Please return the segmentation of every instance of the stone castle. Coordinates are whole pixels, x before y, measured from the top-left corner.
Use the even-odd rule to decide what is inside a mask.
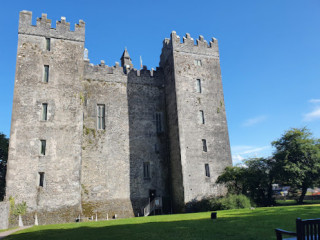
[[[33,222],[32,218],[36,212],[41,224],[70,221],[74,221],[77,216],[91,216],[96,214],[101,218],[141,216],[156,212],[183,212],[187,203],[205,196],[217,196],[225,193],[225,188],[214,183],[219,174],[232,163],[231,158],[219,60],[218,42],[214,38],[209,43],[201,36],[195,42],[188,33],[182,40],[173,30],[170,39],[164,39],[159,66],[156,70],[149,70],[145,67],[139,70],[134,69],[127,49],[122,53],[121,64],[117,63],[113,66],[107,66],[103,60],[99,65],[90,64],[85,46],[85,23],[81,19],[73,32],[63,16],[56,24],[56,28],[51,28],[51,22],[45,13],[38,19],[36,25],[32,25],[32,13],[28,11],[20,11],[17,58],[7,177],[6,198],[14,197],[17,202],[26,201],[28,208],[27,221]]]

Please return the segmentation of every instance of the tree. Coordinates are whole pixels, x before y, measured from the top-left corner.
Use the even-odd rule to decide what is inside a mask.
[[[2,133],[0,133],[0,201],[2,201],[5,195],[5,191],[6,181],[5,183],[6,171],[8,155],[9,139]]]
[[[266,206],[274,205],[275,203],[273,196],[272,184],[273,184],[275,179],[276,173],[275,163],[274,159],[270,158],[253,158],[255,159],[250,159],[245,162],[247,168],[246,181],[247,179],[248,192],[249,196],[255,203],[259,205]]]
[[[223,173],[218,177],[217,182],[219,184],[223,184],[227,187],[229,195],[230,194],[235,194],[237,195],[242,194],[246,195],[247,191],[247,187],[246,185],[247,181],[245,176],[247,172],[245,168],[237,166],[230,166],[226,167]]]
[[[284,133],[281,138],[276,141],[272,142],[272,144],[276,149],[274,154],[274,158],[276,161],[276,166],[278,173],[277,175],[282,184],[287,185],[294,189],[301,189],[300,197],[297,199],[298,203],[302,203],[308,188],[313,186],[317,183],[319,183],[320,171],[320,144],[319,139],[312,138],[312,135],[308,129],[304,128],[292,128]]]
[[[272,194],[272,184],[274,181],[275,174],[274,161],[273,159],[257,158],[245,160],[244,166],[240,167],[236,166],[232,167],[227,167],[222,174],[218,178],[216,183],[225,184],[228,189],[228,193],[233,194],[243,194],[247,196],[258,205],[263,206],[267,206],[275,204]]]

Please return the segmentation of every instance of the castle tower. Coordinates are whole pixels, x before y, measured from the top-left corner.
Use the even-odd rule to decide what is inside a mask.
[[[70,31],[70,23],[63,17],[56,24],[56,29],[51,28],[51,22],[44,13],[38,20],[36,26],[32,25],[32,13],[28,11],[20,11],[18,45],[11,131],[7,176],[7,185],[6,198],[14,197],[17,203],[23,201],[27,203],[29,213],[32,217],[34,212],[38,212],[39,222],[42,224],[54,222],[53,218],[59,221],[74,221],[74,216],[79,214],[81,199],[80,173],[81,161],[81,149],[83,118],[80,94],[82,89],[80,80],[83,74],[83,58],[85,34],[85,23],[81,20],[76,25],[74,31]]]
[[[132,68],[133,66],[131,59],[127,50],[127,48],[125,48],[125,49],[120,60],[121,60],[121,66],[127,68]]]
[[[182,44],[176,33],[172,32],[170,39],[165,39],[160,61],[160,66],[164,71],[166,94],[166,105],[169,132],[171,171],[172,196],[174,204],[174,208],[176,212],[183,211],[185,204],[193,200],[202,198],[209,195],[216,196],[224,194],[225,190],[224,188],[215,184],[216,179],[221,173],[225,167],[232,164],[226,118],[219,60],[219,54],[217,40],[214,39],[208,44],[201,35],[195,44],[193,38],[188,34],[184,37]]]

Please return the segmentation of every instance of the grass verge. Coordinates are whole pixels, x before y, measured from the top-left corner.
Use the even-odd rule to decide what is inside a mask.
[[[240,240],[238,239],[254,240],[258,239],[263,240],[275,239],[274,229],[279,228],[295,231],[295,220],[298,216],[303,219],[320,217],[320,204],[316,205],[309,205],[289,206],[262,208],[218,211],[218,219],[214,220],[210,220],[210,212],[206,212],[190,214],[184,214],[168,215],[123,219],[108,221],[49,225],[33,227],[10,235],[5,240],[31,239],[35,240],[42,239],[50,240],[57,239],[64,239],[73,240],[86,239],[91,240],[108,239],[135,240],[170,239],[174,240],[181,239],[188,240],[207,239]]]

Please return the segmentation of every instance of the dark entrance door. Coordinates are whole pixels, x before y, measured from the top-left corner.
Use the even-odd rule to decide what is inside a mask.
[[[156,196],[156,190],[152,189],[149,189],[149,194],[150,202],[153,201]]]

